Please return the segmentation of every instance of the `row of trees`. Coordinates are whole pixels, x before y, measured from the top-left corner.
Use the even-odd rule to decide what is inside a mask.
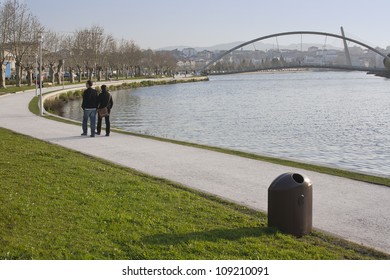
[[[9,61],[15,61],[15,73],[17,85],[20,86],[23,65],[26,68],[28,63],[28,58],[33,52],[37,50],[37,33],[44,30],[43,26],[39,23],[38,19],[32,15],[26,5],[20,3],[16,0],[9,0],[1,4],[0,9],[0,60],[1,64],[0,73],[0,88],[5,88],[5,74],[6,66]]]
[[[29,85],[33,83],[34,70],[39,69],[38,56],[40,45],[40,38],[43,37],[42,46],[43,58],[42,69],[51,83],[61,83],[66,71],[71,83],[75,82],[75,76],[79,82],[83,77],[92,78],[99,80],[122,76],[126,77],[143,75],[160,74],[171,75],[175,70],[177,60],[169,52],[155,52],[151,50],[142,50],[135,42],[127,40],[117,40],[111,34],[107,34],[101,26],[94,26],[65,34],[59,33],[46,29],[30,11],[27,5],[16,0],[8,0],[0,5],[0,61],[2,65],[0,72],[0,88],[5,88],[5,77],[6,65],[11,61],[15,61],[15,75],[16,85],[20,86],[25,76]]]

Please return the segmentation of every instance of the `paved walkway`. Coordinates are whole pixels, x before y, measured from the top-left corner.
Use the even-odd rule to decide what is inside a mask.
[[[246,206],[263,211],[267,211],[267,191],[270,184],[278,175],[287,172],[296,172],[307,176],[313,181],[313,227],[340,236],[348,240],[371,247],[390,254],[390,188],[283,166],[195,148],[115,133],[111,133],[110,137],[98,136],[94,138],[80,136],[81,126],[71,125],[49,120],[35,115],[28,111],[28,104],[35,92],[24,92],[0,97],[1,104],[0,115],[0,126],[27,135],[90,155],[106,159],[115,163],[141,171],[145,173],[175,181],[194,189],[213,194]]]

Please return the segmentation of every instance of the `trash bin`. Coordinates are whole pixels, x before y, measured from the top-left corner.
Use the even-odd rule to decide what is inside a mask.
[[[299,237],[308,234],[312,231],[312,183],[310,179],[298,173],[284,173],[276,178],[271,184],[268,190],[268,226],[277,228],[283,232],[295,235]]]

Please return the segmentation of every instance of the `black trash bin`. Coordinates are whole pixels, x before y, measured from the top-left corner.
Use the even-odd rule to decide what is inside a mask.
[[[284,232],[297,236],[301,236],[308,234],[312,231],[312,183],[310,179],[298,173],[284,173],[276,178],[271,184],[268,190],[268,226],[275,227]]]

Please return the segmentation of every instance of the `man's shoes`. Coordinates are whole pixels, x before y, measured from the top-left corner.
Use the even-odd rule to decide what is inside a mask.
[[[100,135],[100,132],[97,132],[94,134],[99,135]]]
[[[109,136],[109,134],[104,135],[107,136]]]
[[[88,134],[86,133],[82,133],[81,136],[86,136]]]
[[[90,135],[90,137],[95,137],[95,135]]]

